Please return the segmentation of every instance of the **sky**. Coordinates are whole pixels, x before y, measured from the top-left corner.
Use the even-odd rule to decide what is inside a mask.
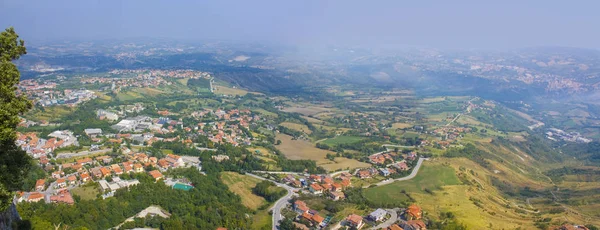
[[[293,45],[329,45],[369,47],[404,46],[462,49],[482,48],[497,49],[539,46],[564,46],[600,49],[600,1],[566,1],[540,0],[466,1],[461,0],[445,1],[381,1],[273,0],[223,0],[209,1],[173,0],[165,1],[143,0],[0,0],[0,27],[5,28],[12,25],[25,40],[46,41],[156,38],[166,38],[190,41],[221,40],[257,42],[269,42]]]

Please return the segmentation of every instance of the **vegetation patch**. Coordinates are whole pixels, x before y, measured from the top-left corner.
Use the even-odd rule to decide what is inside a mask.
[[[221,175],[221,179],[224,184],[226,184],[230,191],[240,196],[242,201],[243,205],[251,209],[256,210],[260,207],[266,203],[266,201],[264,198],[253,193],[252,190],[257,184],[261,182],[259,179],[245,175],[242,175],[235,172],[222,172]]]

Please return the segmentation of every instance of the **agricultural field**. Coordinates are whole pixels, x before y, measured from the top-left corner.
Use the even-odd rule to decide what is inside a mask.
[[[241,89],[237,88],[233,88],[224,86],[216,86],[216,88],[214,91],[215,94],[222,95],[241,96],[247,95],[248,91]]]
[[[280,150],[288,158],[294,160],[307,159],[316,161],[317,165],[321,166],[330,171],[339,169],[364,167],[370,165],[353,159],[341,158],[337,158],[332,161],[325,158],[328,153],[332,154],[336,154],[334,152],[317,148],[310,142],[302,140],[292,140],[291,136],[283,134],[277,134],[276,139],[282,141],[282,145],[276,145],[276,148]]]
[[[252,193],[252,190],[260,180],[246,175],[242,175],[235,172],[223,172],[221,175],[222,182],[228,186],[229,190],[241,197],[243,205],[253,210],[257,210],[261,206],[267,203],[265,199]]]
[[[364,138],[353,136],[338,136],[334,138],[330,138],[321,142],[324,144],[331,145],[345,144],[348,144],[360,141]]]
[[[393,123],[392,125],[392,129],[403,129],[413,127],[413,124],[405,123]]]
[[[330,112],[336,109],[321,107],[313,105],[303,105],[305,106],[295,104],[282,110],[285,112],[295,113],[299,113],[306,116],[308,116],[315,115],[320,113],[329,112]]]
[[[45,107],[41,108],[39,107],[35,107],[24,115],[25,118],[35,121],[47,121],[52,122],[50,121],[58,120],[64,116],[69,114],[74,111],[73,110],[73,109],[67,106],[61,105],[62,106],[57,106]]]
[[[294,123],[290,122],[284,122],[280,124],[280,125],[290,129],[298,131],[303,132],[310,135],[312,132],[309,128],[309,127],[303,124]]]

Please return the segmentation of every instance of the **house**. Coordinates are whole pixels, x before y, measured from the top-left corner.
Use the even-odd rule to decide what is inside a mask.
[[[149,174],[151,176],[157,181],[161,179],[162,179],[163,176],[162,173],[161,173],[157,170],[152,170],[154,171],[150,171]]]
[[[400,225],[394,224],[390,226],[385,230],[405,230],[399,226]]]
[[[309,209],[305,202],[304,202],[300,200],[296,200],[293,205],[293,210],[299,213],[304,213],[309,211]]]
[[[381,221],[386,217],[387,213],[388,212],[383,209],[380,208],[370,213],[368,217],[372,220],[378,222],[376,221]]]
[[[357,174],[357,176],[361,179],[371,178],[372,174],[371,176],[371,171],[367,169],[362,169],[364,170],[359,170]]]
[[[315,183],[314,183],[309,186],[309,190],[314,194],[322,194],[323,190],[323,186],[322,188],[319,184]]]
[[[294,182],[293,180],[291,184],[295,187],[298,188],[302,187],[302,183],[299,181],[297,180],[294,180]]]
[[[90,169],[90,171],[93,177],[97,179],[101,178],[103,177],[102,170],[101,172],[100,168],[97,167],[95,168]]]
[[[318,226],[322,224],[324,220],[324,218],[317,214],[316,214],[312,216],[312,222],[313,222]]]
[[[160,159],[157,164],[159,168],[159,169],[163,170],[167,170],[170,166],[170,165],[167,161],[166,159]]]
[[[123,164],[123,171],[126,173],[133,172],[133,171],[132,167],[128,164]]]
[[[66,185],[66,180],[64,178],[60,178],[56,180],[56,186],[60,188],[62,188],[66,187],[67,183]]]
[[[101,167],[100,170],[102,174],[102,177],[105,177],[111,175],[111,173],[109,169],[105,167]]]
[[[405,230],[426,230],[426,226],[424,222],[421,220],[411,220],[404,222],[400,223],[400,227],[401,227]]]
[[[166,158],[165,159],[170,165],[172,167],[179,167],[184,166],[184,162],[182,158],[179,156],[171,154],[168,154]]]
[[[342,199],[346,198],[345,197],[345,194],[343,192],[339,192],[336,191],[332,192],[331,192],[328,194],[329,198],[330,198],[335,201]]]
[[[67,180],[69,185],[73,185],[76,184],[77,180],[77,177],[74,175],[70,175],[72,176],[67,177]]]
[[[92,159],[90,158],[84,158],[82,159],[78,159],[77,162],[78,164],[85,165],[91,165],[92,163]]]
[[[322,177],[318,175],[310,175],[310,177],[309,178],[313,181],[318,183],[322,182]]]
[[[354,227],[357,229],[359,229],[363,227],[364,226],[363,219],[361,216],[354,214],[350,214],[345,220],[345,224],[350,227]]]
[[[63,174],[64,176],[64,172],[60,171],[54,171],[56,172],[52,172],[52,178],[59,179]]]
[[[50,201],[53,203],[63,203],[71,205],[74,204],[74,200],[70,193],[67,191],[59,193],[60,194],[50,196]]]
[[[45,180],[43,179],[38,179],[36,182],[35,188],[37,191],[41,191],[45,189]]]
[[[349,179],[343,179],[341,182],[342,186],[345,188],[349,187],[350,185],[351,187],[351,180]]]
[[[30,193],[29,194],[29,195],[27,199],[28,202],[38,202],[44,199],[44,195],[38,192],[32,192]]]
[[[84,131],[86,135],[92,138],[94,138],[98,136],[98,135],[102,135],[102,130],[98,128],[94,128],[92,129],[85,129]]]
[[[385,177],[388,177],[390,175],[390,171],[386,168],[380,168],[379,170],[381,175]]]
[[[330,177],[326,177],[322,179],[322,183],[325,184],[330,184],[334,183],[333,179]]]
[[[414,204],[413,204],[409,206],[405,212],[405,218],[408,220],[417,220],[422,218],[422,211],[420,207]]]
[[[405,161],[402,161],[392,165],[392,167],[393,167],[401,171],[405,171],[409,169],[409,168]]]
[[[323,191],[331,191],[332,189],[332,185],[330,184],[321,184],[321,186],[323,189]]]
[[[144,169],[142,165],[140,164],[134,164],[134,167],[133,165],[134,172],[139,173],[144,172]]]
[[[104,164],[108,164],[112,162],[112,158],[109,156],[98,156],[100,157],[96,157],[96,161],[100,161]]]
[[[112,164],[114,165],[111,165],[111,168],[113,172],[117,175],[119,175],[123,174],[123,169],[122,171],[121,167],[116,164]]]
[[[87,173],[82,173],[80,176],[81,181],[84,183],[85,183],[91,179],[89,174]]]
[[[330,186],[332,186],[331,191],[341,191],[343,189],[343,185],[340,183],[334,183]]]

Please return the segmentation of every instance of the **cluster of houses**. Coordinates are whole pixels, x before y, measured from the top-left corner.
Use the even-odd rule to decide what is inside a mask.
[[[97,97],[93,91],[82,89],[74,89],[56,90],[57,82],[50,80],[30,79],[21,81],[18,86],[19,92],[20,95],[24,95],[33,100],[37,104],[42,106],[63,105],[75,106],[76,105],[83,102],[88,101]]]
[[[312,209],[302,200],[296,200],[292,205],[292,210],[298,214],[295,220],[298,221],[294,223],[298,229],[321,229],[326,227],[331,219],[330,217],[323,218],[317,211]],[[413,204],[402,211],[402,215],[393,224],[383,229],[390,230],[426,230],[426,224],[421,220],[423,213],[420,207],[414,204]],[[389,212],[380,208],[363,217],[363,216],[356,214],[351,214],[341,221],[340,225],[348,228],[361,229],[368,223],[375,224],[381,223],[389,219],[391,216]]]
[[[71,146],[72,145],[78,146],[77,138],[73,134],[73,133],[67,130],[60,131],[54,131],[48,135],[49,139],[41,138],[37,136],[37,134],[32,132],[28,133],[17,133],[16,145],[25,151],[34,158],[39,158],[45,156],[53,151],[58,148]]]
[[[407,163],[407,160],[414,161],[417,157],[417,153],[413,151],[403,155],[403,160],[399,161],[395,161],[398,157],[395,153],[391,152],[382,153],[374,154],[369,157],[370,162],[380,167],[374,167],[356,170],[354,174],[361,179],[366,179],[374,177],[380,175],[384,177],[388,177],[396,173],[403,171],[408,171],[410,168]]]
[[[310,209],[305,202],[300,200],[296,200],[293,205],[293,210],[298,213],[298,215],[297,219],[302,219],[307,221],[310,225],[315,227],[316,228],[324,228],[327,224],[327,222],[325,222],[325,218],[319,215],[317,211],[315,210]],[[295,223],[296,227],[302,229],[310,229],[306,225],[298,223]]]
[[[98,156],[93,159],[88,157],[76,160],[76,161],[55,166],[51,164],[45,156],[41,157],[39,162],[45,169],[52,172],[50,178],[37,180],[35,187],[35,191],[21,194],[20,201],[36,202],[45,199],[46,201],[73,204],[69,190],[77,186],[96,180],[99,184],[104,197],[112,196],[116,190],[129,187],[138,184],[139,180],[122,180],[118,177],[125,173],[144,173],[149,166],[158,169],[147,172],[151,177],[157,181],[164,178],[161,171],[165,171],[171,168],[184,167],[187,165],[180,156],[169,154],[163,158],[149,157],[143,153],[134,153],[130,150],[125,156],[126,160],[120,163],[113,163],[113,158],[109,156]]]
[[[343,173],[343,174],[335,179],[328,175],[310,175],[307,177],[301,177],[297,178],[290,174],[286,175],[283,179],[283,182],[297,188],[307,188],[312,194],[317,195],[324,195],[333,200],[337,200],[344,199],[345,196],[342,190],[352,185],[350,179],[351,175],[347,173]]]

